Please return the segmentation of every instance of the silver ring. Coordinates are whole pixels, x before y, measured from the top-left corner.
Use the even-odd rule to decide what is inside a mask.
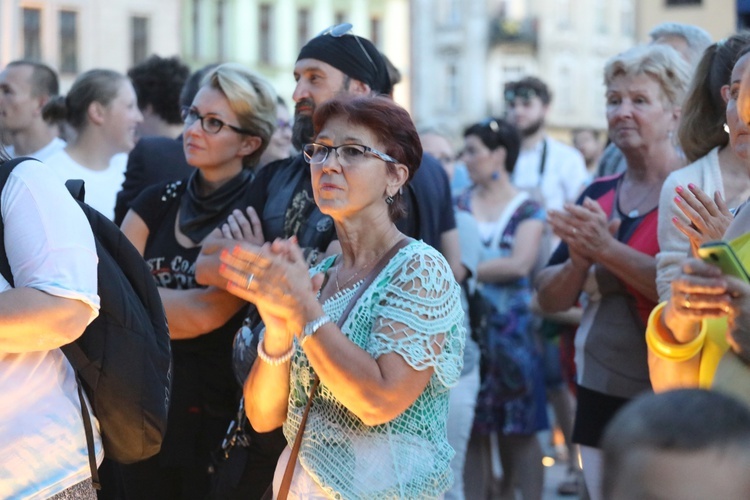
[[[254,278],[254,274],[252,273],[248,273],[246,280],[245,289],[248,290],[249,290],[251,284]]]
[[[573,228],[572,232],[573,232],[574,235],[577,234],[577,228]]]
[[[685,293],[685,296],[683,304],[684,308],[689,309],[691,308],[691,304],[690,295],[689,293]]]

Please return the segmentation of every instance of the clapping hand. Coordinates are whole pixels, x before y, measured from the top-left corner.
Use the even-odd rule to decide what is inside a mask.
[[[672,223],[684,234],[689,238],[693,255],[697,255],[697,249],[705,242],[723,239],[727,228],[732,221],[733,217],[720,193],[716,192],[713,200],[697,186],[689,183],[688,190],[679,185],[675,190],[677,195],[674,199],[677,206],[685,215],[690,222],[690,225],[677,217],[672,218]]]

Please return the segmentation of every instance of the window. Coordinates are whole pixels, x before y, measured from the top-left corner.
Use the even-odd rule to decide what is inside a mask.
[[[594,0],[595,2],[594,10],[595,24],[595,29],[596,33],[601,34],[607,34],[609,31],[609,27],[607,17],[607,12],[608,0]]]
[[[64,73],[78,73],[78,65],[77,12],[62,10],[59,14],[60,60],[60,71]]]
[[[217,50],[218,60],[225,60],[226,56],[225,15],[225,0],[217,0],[216,5],[216,24]]]
[[[382,24],[380,18],[376,17],[372,17],[370,20],[370,40],[376,47],[381,48],[382,32]]]
[[[192,0],[192,52],[193,58],[198,59],[200,56],[200,49],[201,45],[200,40],[200,6],[201,0]]]
[[[621,0],[621,19],[622,35],[627,36],[634,36],[635,32],[635,11],[633,3],[633,0]]]
[[[131,19],[131,47],[132,63],[137,64],[147,58],[149,47],[148,28],[149,30],[149,21],[148,17],[134,16]]]
[[[36,60],[41,60],[42,56],[41,49],[41,12],[39,9],[27,8],[23,8],[23,54],[25,59]]]
[[[558,0],[557,3],[558,4],[557,11],[557,25],[560,30],[568,30],[572,28],[572,11],[571,13],[572,6],[570,0]]]
[[[260,4],[259,29],[259,58],[262,63],[271,64],[273,56],[272,51],[272,27],[273,15],[272,6],[268,4]]]
[[[310,38],[309,25],[310,27],[310,9],[302,7],[298,9],[297,14],[297,37],[298,47],[302,48]]]
[[[445,95],[445,100],[447,111],[456,111],[460,109],[460,98],[459,91],[460,87],[458,67],[454,64],[448,64],[446,68]]]

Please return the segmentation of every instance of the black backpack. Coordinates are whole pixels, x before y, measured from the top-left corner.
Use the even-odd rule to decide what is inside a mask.
[[[65,183],[88,219],[94,235],[98,259],[98,292],[101,299],[99,315],[76,341],[61,348],[75,370],[79,383],[79,395],[82,386],[99,421],[106,458],[122,463],[131,463],[146,459],[158,453],[166,430],[171,384],[171,364],[170,341],[166,318],[157,288],[147,264],[118,227],[103,215],[83,202],[83,182],[79,180]],[[81,402],[89,449],[89,458],[95,483],[97,478],[90,417]],[[17,158],[0,164],[0,195],[12,170],[20,163],[31,158]],[[0,272],[13,287],[13,278],[5,250],[5,239],[0,237]],[[0,217],[0,234],[4,233],[4,225]]]

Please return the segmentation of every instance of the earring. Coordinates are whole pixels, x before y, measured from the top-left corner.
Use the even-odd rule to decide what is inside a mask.
[[[723,125],[723,129],[728,135],[730,132],[730,131],[729,127],[727,123],[724,123]]]
[[[392,205],[394,201],[394,197],[389,195],[385,198],[385,202],[389,205]]]
[[[491,174],[491,179],[494,180],[498,180],[500,177],[500,173],[496,171]]]

